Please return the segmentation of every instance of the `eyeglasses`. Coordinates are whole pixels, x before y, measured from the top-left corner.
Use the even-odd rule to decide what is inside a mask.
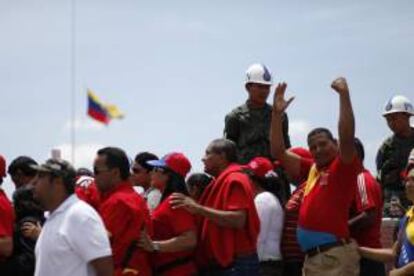
[[[110,170],[108,169],[99,169],[96,167],[94,167],[93,170],[94,175],[98,175],[103,172],[108,171]]]
[[[134,168],[134,166],[131,170],[133,174],[137,174],[142,172],[143,170],[139,168]]]
[[[156,167],[152,170],[155,172],[159,172],[162,173],[166,172],[166,169],[161,167]]]

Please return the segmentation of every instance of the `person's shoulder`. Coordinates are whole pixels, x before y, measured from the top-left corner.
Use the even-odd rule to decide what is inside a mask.
[[[261,202],[274,203],[276,198],[273,194],[267,191],[265,191],[256,195],[255,200],[255,202]]]
[[[241,115],[242,114],[249,112],[249,109],[246,103],[243,104],[238,106],[231,110],[231,111],[225,116],[230,118],[234,117],[237,117]]]
[[[134,189],[132,185],[130,186],[126,186],[110,195],[108,199],[106,201],[111,203],[112,204],[120,204],[126,201],[133,200],[139,200],[137,201],[143,200],[143,197],[137,193]]]
[[[380,189],[380,185],[377,181],[373,174],[368,170],[364,169],[362,173],[360,174],[362,175],[364,180],[364,184],[370,189]]]
[[[91,220],[96,220],[100,217],[99,216],[96,210],[84,201],[77,198],[75,202],[68,208],[66,218],[75,223],[80,223],[79,225],[80,227],[84,223]]]
[[[94,208],[82,200],[78,198],[77,198],[75,202],[69,207],[69,210],[73,213],[90,213],[95,214],[96,212]]]
[[[232,165],[232,167],[229,171],[225,179],[228,182],[249,182],[250,184],[250,180],[248,176],[244,171],[243,173],[243,167],[240,165]]]
[[[389,147],[396,141],[396,137],[395,135],[391,135],[387,137],[382,143],[379,149],[379,151],[385,150],[385,148]]]

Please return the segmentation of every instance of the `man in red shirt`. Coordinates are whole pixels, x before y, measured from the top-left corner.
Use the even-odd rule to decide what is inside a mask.
[[[138,249],[136,244],[139,240],[140,232],[145,229],[152,234],[148,208],[143,198],[136,193],[128,180],[130,175],[130,166],[128,158],[124,151],[118,148],[109,147],[98,150],[94,165],[95,182],[100,193],[100,201],[99,212],[104,222],[110,238],[114,261],[115,275],[151,275],[148,253]]]
[[[283,144],[282,129],[282,115],[293,99],[285,100],[284,95],[286,88],[286,83],[279,84],[276,90],[273,107],[271,135],[271,143],[272,155],[280,160],[288,171],[293,171],[295,175],[299,175],[301,170],[309,167],[309,172],[299,213],[297,236],[299,244],[306,255],[303,270],[303,275],[359,275],[359,257],[356,244],[350,242],[348,223],[350,207],[356,191],[356,181],[357,175],[361,170],[360,160],[356,157],[354,143],[354,134],[355,130],[353,113],[348,86],[344,78],[338,78],[330,85],[337,93],[339,97],[340,114],[338,126],[339,140],[334,139],[330,131],[325,128],[316,128],[308,134],[308,146],[316,164],[313,164],[293,153],[286,150]]]
[[[364,168],[358,176],[357,181],[357,191],[352,205],[349,224],[352,238],[356,240],[359,246],[374,248],[382,248],[380,239],[381,237],[381,228],[383,203],[381,187],[369,171]],[[385,268],[383,263],[375,261],[365,258],[361,258],[360,263],[360,275],[363,276],[380,276],[385,275]],[[358,156],[362,163],[364,160],[364,148],[362,142],[357,138],[355,138],[355,146]]]
[[[10,202],[2,188],[0,188],[0,272],[1,270],[2,264],[5,260],[8,257],[12,254],[13,246],[13,235],[14,213],[13,208]],[[4,157],[0,155],[0,186],[3,182],[3,178],[6,177],[6,163]]]
[[[253,187],[247,175],[242,172],[242,167],[237,164],[237,150],[235,142],[225,139],[218,139],[211,142],[207,148],[203,159],[205,172],[217,178],[207,186],[198,203],[189,197],[181,194],[173,194],[171,202],[175,208],[183,207],[199,216],[199,237],[196,256],[201,275],[239,275],[257,275],[259,266],[256,247],[260,224],[254,201]]]

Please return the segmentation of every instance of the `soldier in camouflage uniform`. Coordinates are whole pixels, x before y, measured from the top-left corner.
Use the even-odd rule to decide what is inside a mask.
[[[376,163],[378,174],[378,179],[383,189],[384,201],[384,216],[393,216],[389,211],[391,207],[391,198],[394,205],[398,205],[398,201],[401,203],[402,207],[406,209],[409,203],[405,195],[402,173],[406,167],[409,154],[414,147],[414,128],[410,126],[410,117],[414,114],[413,107],[409,100],[403,96],[395,96],[389,100],[385,107],[385,111],[383,115],[387,121],[389,128],[393,131],[393,135],[386,139],[378,151],[376,159]],[[403,209],[400,215],[404,214]]]
[[[246,78],[245,87],[249,95],[246,103],[236,108],[226,115],[225,120],[224,137],[235,142],[238,148],[239,160],[240,164],[247,164],[251,159],[261,156],[271,159],[269,135],[271,122],[272,108],[266,101],[269,95],[272,82],[272,77],[268,69],[263,64],[253,64],[248,69],[246,73]],[[290,139],[288,133],[288,118],[285,112],[283,115],[283,128],[284,140],[288,148],[290,147]],[[285,185],[281,185],[279,193],[281,196],[282,204],[290,195],[290,190],[287,179],[285,177]],[[276,171],[281,178],[285,174],[280,167]]]
[[[246,87],[249,97],[246,103],[236,108],[226,115],[225,120],[224,137],[235,142],[238,148],[240,163],[245,164],[255,157],[261,156],[271,158],[269,137],[272,108],[266,101],[270,92],[270,88],[272,84],[272,78],[270,73],[264,65],[258,64],[251,65],[246,73]],[[285,112],[283,116],[283,128],[285,143],[290,148],[290,141],[288,133],[288,118]]]

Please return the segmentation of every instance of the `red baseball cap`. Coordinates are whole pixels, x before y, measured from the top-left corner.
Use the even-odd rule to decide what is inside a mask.
[[[253,159],[247,164],[247,168],[251,170],[256,177],[261,178],[265,178],[265,176],[272,172],[273,172],[273,166],[272,162],[268,159],[264,157],[257,157]]]
[[[167,168],[180,175],[184,178],[191,169],[191,164],[187,157],[184,154],[176,152],[173,152],[166,155],[162,158],[159,160],[152,160],[145,162],[149,165],[153,167]]]
[[[306,149],[302,147],[292,147],[294,148],[290,148],[289,151],[298,155],[302,158],[309,159],[313,160],[313,157],[309,150]]]
[[[5,159],[1,154],[0,156],[0,177],[6,177],[6,163]]]

